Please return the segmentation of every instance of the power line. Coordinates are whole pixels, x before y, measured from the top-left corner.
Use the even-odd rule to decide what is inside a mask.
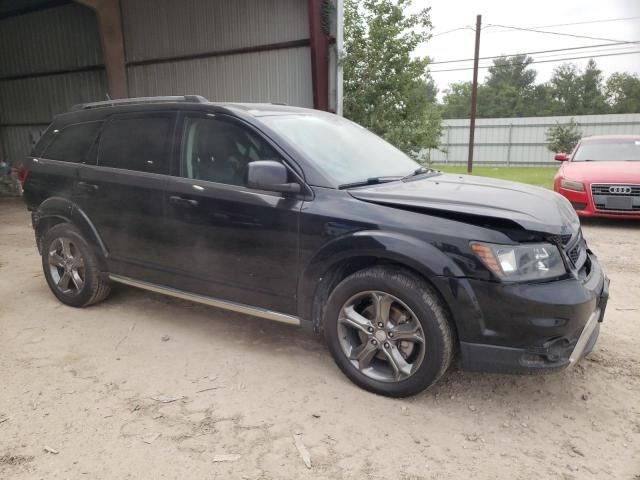
[[[537,51],[527,52],[512,54],[492,56],[483,57],[479,57],[480,60],[493,59],[518,55],[525,55],[547,53],[583,49],[624,45],[620,43],[615,42],[613,43],[597,44],[584,46]],[[466,58],[468,59],[449,60],[430,62],[430,65],[438,64],[455,63],[470,61],[475,60],[472,58]],[[627,41],[623,44],[638,44],[640,41]]]
[[[581,38],[611,42],[622,43],[626,43],[626,41],[607,38],[581,35],[566,33],[558,32],[554,32],[529,28],[509,26],[505,25],[493,24],[488,24],[487,27],[498,27],[515,30],[547,34],[553,35],[566,36],[577,38]]]
[[[622,45],[617,47],[601,48],[597,50],[581,52],[561,53],[555,53],[539,55],[535,55],[534,60],[537,60],[541,58],[557,58],[562,59],[565,55],[569,55],[582,54],[591,56],[603,54],[611,52],[622,53],[629,50],[640,47],[637,43],[630,45]]]
[[[637,51],[613,53],[596,55],[591,55],[575,57],[570,57],[558,59],[548,60],[540,60],[538,61],[534,60],[529,64],[538,63],[542,63],[559,62],[563,61],[593,58],[612,56],[633,54],[640,53],[640,50],[635,50]],[[457,71],[472,70],[474,67],[462,67],[464,68],[459,68],[436,70],[430,70],[430,73],[435,73]],[[481,66],[478,68],[489,68],[493,65],[487,65],[485,66]],[[525,65],[525,63],[513,64],[516,65]]]
[[[432,38],[462,30],[473,30],[473,28],[469,26],[463,26],[465,27],[461,27],[449,30],[444,32],[438,33],[432,35]]]
[[[490,33],[501,33],[509,31],[512,28],[523,28],[532,29],[549,28],[589,24],[600,23],[605,23],[621,21],[626,21],[640,19],[640,16],[635,16],[631,17],[625,17],[600,20],[601,19],[594,20],[548,25],[541,25],[526,27],[510,27],[505,30],[501,30],[489,32]],[[472,26],[466,25],[466,26],[455,28],[444,32],[433,34],[432,37],[435,37],[462,30],[473,30]],[[499,26],[495,25],[487,24],[484,28]]]
[[[579,25],[591,24],[598,23],[606,23],[620,21],[626,21],[631,20],[640,19],[640,16],[636,16],[632,17],[626,17],[610,19],[600,20],[595,20],[576,22],[560,24],[546,25],[541,25],[529,27],[528,28],[536,29],[541,28],[548,28],[568,26]],[[499,33],[507,30],[502,31],[495,31],[491,33]]]

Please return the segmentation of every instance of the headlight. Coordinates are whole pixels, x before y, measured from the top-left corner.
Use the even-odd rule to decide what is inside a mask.
[[[562,179],[560,183],[561,187],[565,189],[582,192],[586,191],[585,190],[584,185],[582,182],[569,180],[567,179]]]
[[[471,249],[488,268],[501,279],[507,281],[525,281],[538,280],[560,276],[567,272],[558,248],[554,245],[547,243],[515,245],[516,246],[471,242]]]

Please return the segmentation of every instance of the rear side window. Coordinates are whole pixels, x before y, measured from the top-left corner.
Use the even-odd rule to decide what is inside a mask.
[[[95,141],[103,122],[91,122],[86,123],[70,125],[58,131],[52,131],[53,137],[42,156],[49,159],[66,161],[75,163],[86,162],[88,153]]]
[[[146,172],[157,173],[167,173],[167,158],[174,115],[155,115],[153,116],[133,116],[113,117],[106,125],[101,136],[98,165],[102,166]]]

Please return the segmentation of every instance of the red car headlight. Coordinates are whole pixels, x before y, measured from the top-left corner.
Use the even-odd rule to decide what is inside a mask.
[[[582,182],[565,179],[561,179],[560,186],[565,189],[574,191],[583,192],[585,191],[584,185]]]

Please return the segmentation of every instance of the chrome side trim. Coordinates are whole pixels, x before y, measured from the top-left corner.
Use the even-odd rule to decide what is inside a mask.
[[[598,320],[600,316],[600,309],[598,308],[592,313],[584,327],[582,332],[569,358],[569,366],[571,366],[578,362],[582,357],[584,351],[598,323]]]
[[[298,326],[300,325],[300,319],[297,317],[265,309],[250,306],[238,303],[195,294],[179,290],[173,288],[136,280],[126,277],[118,275],[109,274],[110,280],[123,284],[182,299],[215,307],[270,320]]]

